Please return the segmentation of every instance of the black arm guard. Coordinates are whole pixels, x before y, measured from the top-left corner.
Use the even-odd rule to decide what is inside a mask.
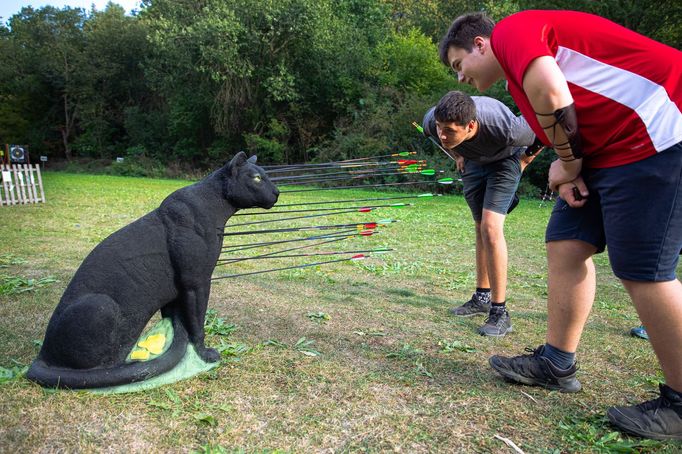
[[[582,142],[578,130],[577,116],[574,103],[565,107],[558,109],[552,114],[541,114],[536,112],[537,115],[544,116],[553,116],[556,120],[552,125],[542,128],[546,130],[551,129],[554,131],[557,125],[561,126],[568,140],[566,143],[555,143],[554,148],[561,160],[568,161],[583,158]],[[567,151],[570,153],[562,155],[561,151]]]
[[[544,145],[540,140],[540,139],[536,137],[535,141],[529,146],[525,149],[525,154],[528,156],[533,156],[539,152],[544,146]]]

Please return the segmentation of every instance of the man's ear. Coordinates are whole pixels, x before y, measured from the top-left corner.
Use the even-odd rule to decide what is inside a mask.
[[[247,161],[252,164],[256,164],[257,160],[257,156],[255,155],[251,155],[253,156],[249,157]]]
[[[488,49],[486,49],[487,45],[487,42],[485,38],[481,36],[476,36],[473,41],[473,50],[477,50],[478,52],[483,53]]]
[[[230,170],[230,174],[233,176],[237,174],[239,167],[243,166],[247,161],[246,155],[242,150],[235,155],[229,163],[227,168]]]

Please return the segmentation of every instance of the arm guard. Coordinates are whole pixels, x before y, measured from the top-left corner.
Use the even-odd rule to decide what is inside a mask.
[[[578,129],[577,117],[574,102],[566,107],[558,109],[553,114],[547,114],[535,113],[539,116],[554,116],[555,122],[549,126],[543,128],[545,131],[551,129],[553,137],[557,137],[555,133],[557,126],[561,127],[567,138],[567,142],[553,144],[555,150],[562,161],[572,161],[583,157],[582,145]]]
[[[543,147],[544,149],[544,145],[540,140],[537,136],[533,143],[525,149],[525,154],[528,156],[533,156],[537,154]]]

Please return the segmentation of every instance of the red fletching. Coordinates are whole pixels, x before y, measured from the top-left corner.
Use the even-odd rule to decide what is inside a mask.
[[[373,229],[377,228],[378,224],[375,222],[371,223],[366,223],[363,225],[365,229]]]
[[[364,259],[366,256],[363,254],[358,254],[351,257],[351,260],[355,260]]]
[[[420,161],[414,160],[399,160],[397,161],[399,165],[409,165],[416,164]]]
[[[374,231],[370,230],[364,230],[360,232],[359,231],[359,235],[364,236],[369,236],[373,235]]]
[[[371,212],[372,210],[372,208],[368,207],[364,207],[360,209],[357,211],[363,213]]]

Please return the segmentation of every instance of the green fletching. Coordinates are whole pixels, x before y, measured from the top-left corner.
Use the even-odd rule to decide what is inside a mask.
[[[417,173],[418,171],[419,170],[415,167],[407,167],[406,169],[407,173]]]
[[[390,252],[393,250],[390,248],[378,248],[371,251],[373,252],[371,253],[376,253],[378,254]]]
[[[422,197],[426,198],[424,197],[433,197],[433,194],[431,193],[424,193],[426,194],[421,194],[416,197],[418,197],[422,198]]]
[[[435,175],[436,171],[433,169],[426,169],[420,172],[423,175],[428,175],[430,176]]]
[[[403,203],[396,203],[389,205],[392,207],[403,207],[408,206],[407,204]]]
[[[452,184],[454,180],[452,179],[454,178],[442,178],[436,181],[439,183],[442,184]]]
[[[401,152],[397,154],[402,157],[406,157],[410,156],[410,153],[408,152]]]
[[[383,219],[378,221],[377,220],[377,224],[384,225],[396,222],[395,220],[389,219]]]

